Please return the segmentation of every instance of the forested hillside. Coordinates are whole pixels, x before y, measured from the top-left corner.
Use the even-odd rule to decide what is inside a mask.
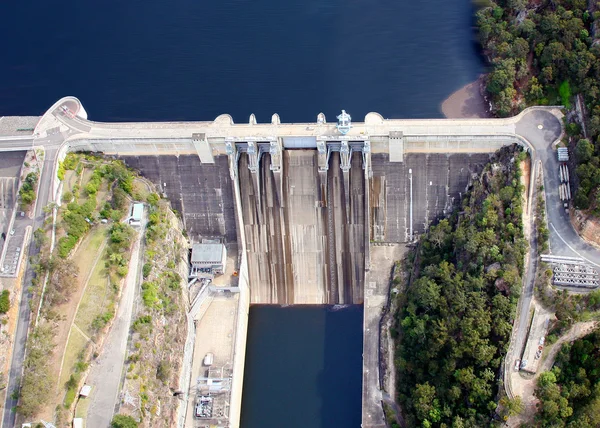
[[[495,113],[500,116],[506,116],[516,113],[528,105],[561,104],[570,109],[574,101],[573,95],[582,93],[589,115],[587,140],[578,124],[572,123],[567,127],[570,144],[577,157],[577,191],[574,199],[576,207],[583,209],[600,207],[598,187],[600,183],[600,82],[600,47],[599,41],[600,2],[581,0],[483,0],[476,2],[482,7],[477,13],[479,36],[486,56],[492,64],[492,70],[487,79],[487,91],[492,98]]]
[[[443,219],[422,237],[413,262],[411,278],[406,294],[401,299],[397,322],[398,339],[397,359],[399,398],[407,417],[408,426],[449,426],[456,427],[489,426],[496,407],[499,371],[508,344],[520,289],[526,245],[522,231],[522,187],[519,160],[525,157],[516,147],[502,149],[487,166],[450,218]]]
[[[553,370],[540,375],[535,395],[541,400],[537,420],[542,427],[561,427],[594,428],[600,426],[600,331],[596,330],[595,332],[570,344],[565,344],[559,353]]]

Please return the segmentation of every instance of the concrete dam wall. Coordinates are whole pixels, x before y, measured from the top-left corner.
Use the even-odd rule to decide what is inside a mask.
[[[186,232],[196,243],[203,238],[224,238],[227,243],[235,243],[237,239],[234,205],[233,189],[229,171],[228,160],[226,156],[215,157],[215,164],[202,164],[197,155],[188,155],[174,156],[163,155],[159,156],[121,156],[127,165],[139,171],[145,177],[152,181],[171,202],[174,208],[181,213]]]
[[[408,242],[425,232],[430,223],[454,208],[468,185],[473,173],[479,172],[489,159],[489,153],[459,154],[407,153],[403,162],[390,162],[388,154],[377,153],[371,155],[372,177],[366,183],[362,152],[352,152],[348,173],[340,169],[341,157],[340,152],[330,152],[327,171],[319,170],[318,150],[309,149],[283,150],[281,172],[273,172],[271,154],[265,153],[261,156],[257,173],[252,173],[249,168],[250,159],[248,153],[240,152],[236,170],[241,202],[241,219],[237,219],[243,227],[247,261],[252,304],[357,304],[363,302],[365,270],[368,262],[368,242]],[[195,242],[205,238],[220,238],[234,244],[243,235],[237,233],[234,190],[229,159],[225,156],[215,156],[215,164],[202,164],[197,156],[192,155],[126,156],[120,158],[154,182],[182,214],[187,233]]]
[[[373,176],[371,180],[370,202],[371,240],[378,242],[409,242],[411,238],[411,205],[413,238],[425,232],[433,221],[449,212],[459,203],[461,194],[465,192],[473,173],[480,172],[490,158],[490,153],[450,154],[430,153],[432,154],[406,154],[403,163],[390,163],[387,154],[372,154]],[[412,178],[412,198],[411,195],[411,176]]]

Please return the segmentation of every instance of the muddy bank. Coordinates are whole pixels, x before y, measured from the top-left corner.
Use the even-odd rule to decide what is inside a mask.
[[[483,95],[483,75],[475,81],[464,86],[449,96],[441,105],[441,109],[446,118],[482,118],[491,117],[488,104]]]

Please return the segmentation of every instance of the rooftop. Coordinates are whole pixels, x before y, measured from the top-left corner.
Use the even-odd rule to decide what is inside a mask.
[[[191,262],[219,262],[222,260],[225,249],[224,245],[220,243],[201,243],[199,244],[193,244],[192,251]]]
[[[143,204],[141,203],[135,203],[133,206],[133,208],[131,218],[134,220],[141,220],[143,213]]]

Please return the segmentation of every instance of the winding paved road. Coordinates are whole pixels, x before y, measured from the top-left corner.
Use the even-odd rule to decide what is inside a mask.
[[[535,183],[538,161],[542,163],[548,223],[550,232],[550,246],[552,254],[566,256],[581,257],[600,267],[600,252],[580,238],[570,222],[569,216],[559,198],[558,189],[560,182],[557,154],[552,144],[560,137],[562,130],[562,122],[552,111],[539,109],[526,112],[517,123],[516,132],[529,141],[535,150],[532,154],[532,163],[531,178]],[[530,241],[529,258],[520,305],[519,320],[513,338],[515,345],[512,349],[513,355],[506,355],[511,368],[514,360],[520,356],[525,345],[529,318],[529,312],[533,295],[535,272],[537,265],[537,244],[536,237],[532,234]],[[537,188],[531,197],[536,198]],[[529,219],[533,224],[534,218]]]

